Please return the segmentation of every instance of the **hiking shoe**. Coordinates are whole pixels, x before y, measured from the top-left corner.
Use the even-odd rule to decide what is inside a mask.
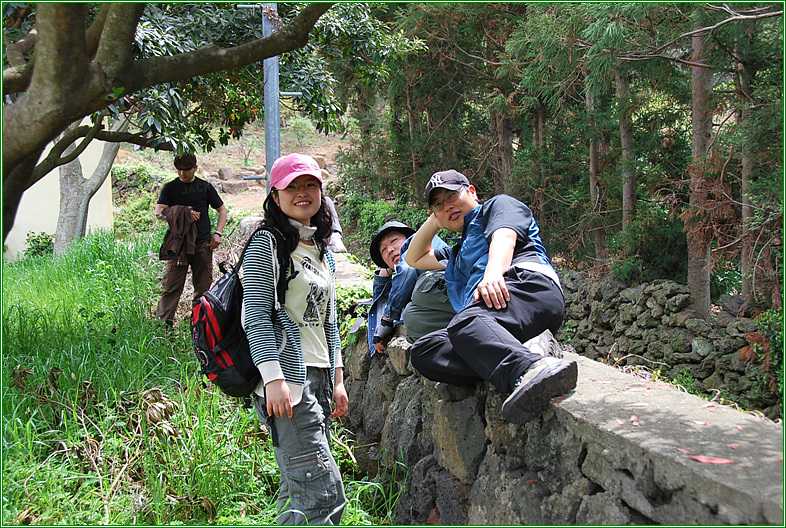
[[[562,348],[549,329],[545,331],[524,343],[522,345],[532,352],[544,356],[549,356],[557,358],[562,358],[563,356]]]
[[[502,414],[505,419],[511,422],[523,425],[534,419],[546,408],[553,397],[566,394],[575,388],[577,381],[577,362],[547,356],[536,362],[519,378],[512,393],[504,402],[502,408]]]

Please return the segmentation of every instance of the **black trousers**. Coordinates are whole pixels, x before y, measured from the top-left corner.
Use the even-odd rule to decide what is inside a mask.
[[[420,338],[411,346],[411,364],[423,375],[432,380],[458,385],[468,385],[485,379],[501,392],[508,393],[512,392],[514,384],[530,365],[543,357],[524,348],[523,343],[548,329],[555,335],[562,324],[565,310],[564,298],[561,289],[549,278],[543,274],[511,267],[504,275],[511,299],[503,310],[488,308],[482,300],[469,305],[455,316],[446,329],[433,332]]]

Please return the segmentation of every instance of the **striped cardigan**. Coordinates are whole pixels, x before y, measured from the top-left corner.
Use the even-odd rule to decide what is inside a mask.
[[[284,307],[277,299],[276,288],[279,273],[275,238],[270,232],[262,230],[253,235],[243,261],[243,325],[249,341],[252,358],[263,377],[255,392],[264,397],[264,385],[275,379],[284,379],[290,388],[293,407],[300,401],[306,378],[306,369],[301,348],[300,329],[289,317]],[[325,252],[325,260],[333,278],[327,313],[323,322],[331,362],[331,378],[334,379],[335,368],[343,367],[336,311],[335,274],[335,257],[329,249]]]

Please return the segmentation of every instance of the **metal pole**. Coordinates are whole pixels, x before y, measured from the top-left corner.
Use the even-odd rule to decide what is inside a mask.
[[[267,176],[266,181],[267,192],[270,193],[270,174],[273,163],[280,155],[280,121],[279,98],[279,67],[278,56],[263,60],[264,83],[265,127],[266,165]],[[275,13],[277,9],[277,3],[267,3],[263,4],[267,9],[263,14],[263,37],[271,35],[274,30],[273,22],[267,13]]]

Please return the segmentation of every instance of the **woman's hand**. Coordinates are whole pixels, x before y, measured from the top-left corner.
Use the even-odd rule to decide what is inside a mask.
[[[335,373],[334,392],[333,390],[334,398],[335,408],[331,415],[331,419],[345,415],[348,409],[348,397],[343,380],[343,368],[336,368]]]
[[[265,397],[267,405],[267,412],[269,416],[275,416],[281,418],[285,417],[292,418],[292,407],[290,390],[286,383],[283,379],[278,379],[272,381],[265,385]]]

